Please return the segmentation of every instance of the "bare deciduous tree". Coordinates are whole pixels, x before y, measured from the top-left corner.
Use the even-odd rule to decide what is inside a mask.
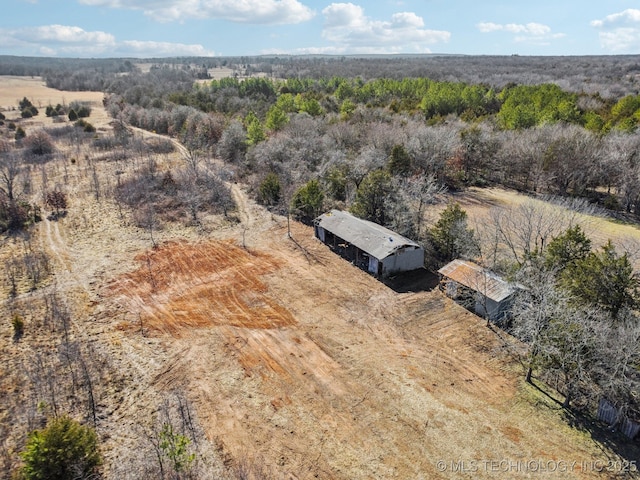
[[[409,207],[413,220],[415,231],[415,238],[419,240],[425,239],[426,235],[423,231],[423,225],[425,218],[425,209],[428,205],[432,204],[442,195],[446,192],[446,187],[442,184],[438,182],[434,174],[416,174],[416,175],[403,179],[398,187],[398,192],[406,198],[405,205]]]
[[[485,259],[491,260],[492,265],[498,267],[504,263],[515,264],[520,268],[526,265],[535,254],[542,253],[550,241],[557,235],[581,221],[578,212],[570,208],[548,202],[533,200],[526,200],[516,206],[491,208],[487,219],[478,225],[482,248]]]
[[[18,179],[22,169],[22,164],[19,156],[3,148],[0,151],[0,192],[4,193],[10,202],[14,201],[17,195],[16,188]]]

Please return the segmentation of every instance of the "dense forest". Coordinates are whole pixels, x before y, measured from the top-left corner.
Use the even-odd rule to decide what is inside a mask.
[[[245,175],[266,175],[268,169],[279,175],[284,190],[298,188],[301,182],[327,174],[348,189],[355,184],[344,177],[361,175],[352,170],[375,170],[388,160],[393,151],[406,153],[405,176],[422,171],[433,175],[453,189],[469,185],[500,184],[525,191],[590,198],[613,211],[635,212],[640,192],[635,154],[640,107],[634,57],[539,58],[445,57],[395,58],[308,58],[294,59],[261,58],[259,64],[235,64],[236,59],[181,64],[156,62],[148,73],[132,72],[107,81],[103,76],[97,86],[107,94],[109,112],[131,125],[179,137],[195,149],[209,150],[230,161],[247,160]],[[236,76],[219,80],[196,80],[222,64],[233,68]],[[68,89],[69,76],[52,73],[46,76],[49,86]],[[296,162],[300,168],[290,169],[283,158]],[[433,69],[433,76],[410,76],[414,72],[428,74]],[[336,201],[347,197],[351,192],[338,193]],[[455,73],[445,74],[445,66]],[[297,179],[287,178],[295,172]]]
[[[594,245],[571,213],[561,217],[530,205],[496,212],[484,231],[474,230],[467,223],[466,213],[455,203],[448,204],[434,225],[425,223],[425,209],[446,191],[455,192],[470,187],[502,186],[567,207],[567,212],[595,212],[635,224],[640,213],[640,57],[479,57],[429,56],[200,58],[132,60],[73,60],[0,58],[0,75],[42,75],[50,88],[104,91],[104,104],[114,121],[113,136],[101,137],[84,128],[81,140],[104,152],[103,160],[122,160],[137,147],[127,129],[135,127],[175,138],[185,147],[186,168],[159,174],[147,165],[113,190],[117,204],[136,211],[138,225],[149,229],[149,203],[185,212],[182,216],[163,211],[162,222],[184,217],[195,223],[201,210],[227,215],[234,205],[225,181],[232,180],[246,184],[257,202],[277,213],[289,214],[306,223],[328,208],[341,208],[386,226],[423,244],[429,253],[428,268],[435,269],[455,257],[470,258],[524,286],[509,319],[502,327],[529,344],[529,352],[522,357],[528,382],[534,370],[565,395],[565,407],[591,411],[604,396],[631,417],[638,418],[640,378],[640,281],[632,265],[631,253],[612,244]],[[77,134],[67,128],[44,139],[28,134],[14,147],[4,140],[2,152],[3,172],[15,170],[20,150],[29,163],[55,135],[72,137]],[[36,221],[38,206],[15,202],[5,187],[1,207],[9,220],[12,207],[20,206],[22,215],[10,230]],[[224,164],[213,174],[204,174],[199,165],[217,159]],[[233,73],[225,78],[211,78],[221,67]],[[172,150],[161,141],[152,148]],[[148,70],[139,69],[140,62],[151,65]],[[49,105],[46,116],[59,110]]]

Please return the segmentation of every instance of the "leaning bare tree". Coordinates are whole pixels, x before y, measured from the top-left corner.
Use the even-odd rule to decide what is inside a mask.
[[[2,141],[0,144],[0,190],[7,198],[9,202],[13,202],[17,196],[16,187],[18,183],[18,179],[22,169],[22,165],[19,156],[13,152],[6,146],[6,142]]]

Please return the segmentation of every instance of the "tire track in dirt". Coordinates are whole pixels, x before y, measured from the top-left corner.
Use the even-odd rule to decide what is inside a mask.
[[[61,234],[59,221],[52,221],[46,218],[43,221],[44,228],[40,230],[44,245],[53,255],[61,268],[56,269],[56,284],[61,287],[68,287],[72,289],[75,287],[80,288],[86,296],[91,294],[90,280],[87,273],[77,268],[74,264],[74,254],[73,250],[68,244]]]
[[[239,220],[245,231],[251,229],[256,222],[256,218],[251,211],[246,194],[242,190],[240,186],[235,182],[225,181],[224,183],[229,187],[235,204]],[[136,127],[128,127],[145,137],[159,138],[171,141],[174,146],[183,159],[188,159],[190,155],[189,150],[180,142],[176,139],[168,136],[155,133]],[[222,163],[218,159],[217,163]]]
[[[489,403],[501,402],[515,392],[511,375],[506,374],[503,367],[507,362],[494,333],[485,326],[485,322],[443,296],[437,291],[403,294],[383,304],[375,306],[376,316],[386,321],[377,328],[384,330],[396,324],[396,332],[372,332],[383,337],[397,338],[384,353],[391,361],[396,357],[404,358],[410,371],[419,372],[422,365],[429,365],[429,375],[419,375],[415,377],[424,388],[445,400],[455,390],[486,398]],[[409,324],[406,319],[413,319]]]
[[[208,241],[194,244],[171,242],[136,257],[140,265],[138,269],[113,280],[105,290],[106,295],[114,297],[120,306],[131,312],[139,312],[146,329],[165,333],[177,338],[187,335],[197,335],[192,329],[224,325],[257,329],[264,329],[284,327],[294,324],[295,320],[289,311],[269,294],[268,288],[260,277],[280,269],[278,261],[267,254],[243,249],[232,242]],[[131,327],[123,324],[124,329]]]
[[[251,214],[247,203],[247,199],[245,194],[237,184],[233,183],[228,183],[231,190],[232,196],[234,200],[240,221],[244,228],[247,229],[251,228],[254,222],[254,218]]]
[[[65,270],[71,272],[71,266],[66,245],[62,239],[59,230],[58,222],[53,222],[47,218],[43,218],[43,222],[44,228],[45,244]]]

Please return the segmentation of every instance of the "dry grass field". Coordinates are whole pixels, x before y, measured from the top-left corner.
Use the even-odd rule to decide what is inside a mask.
[[[58,104],[65,105],[73,101],[88,102],[95,110],[91,116],[91,120],[96,126],[108,120],[105,110],[101,108],[104,95],[100,92],[80,92],[60,91],[46,87],[45,81],[38,77],[24,77],[4,76],[0,78],[0,109],[9,120],[21,118],[17,103],[25,97],[31,101],[33,105],[42,110],[38,116],[30,119],[30,125],[49,125],[53,120],[44,116],[44,109],[49,105],[54,106]]]
[[[96,198],[89,162],[61,159],[45,165],[48,182],[61,184],[71,197],[67,216],[58,220],[46,219],[34,227],[35,241],[51,258],[53,274],[37,292],[21,287],[18,299],[9,301],[7,285],[3,285],[3,319],[17,308],[25,308],[25,335],[16,343],[9,320],[0,322],[0,436],[0,463],[14,462],[25,436],[27,386],[32,379],[22,371],[38,349],[52,349],[34,307],[47,292],[57,291],[72,311],[72,337],[89,345],[104,364],[96,391],[98,407],[97,429],[105,458],[105,478],[140,478],[141,465],[156,461],[144,433],[155,418],[164,399],[178,392],[189,399],[204,437],[198,446],[207,478],[238,478],[243,468],[267,474],[245,478],[309,479],[566,478],[621,478],[618,460],[639,458],[637,445],[601,442],[598,425],[571,426],[562,409],[546,395],[523,382],[523,370],[513,353],[522,347],[505,334],[486,327],[484,322],[434,290],[399,293],[338,257],[313,238],[312,228],[293,222],[289,239],[286,220],[251,202],[241,185],[231,185],[237,207],[233,218],[205,217],[199,227],[171,224],[154,233],[158,247],[153,249],[148,231],[137,228],[110,198],[118,170],[127,175],[134,166],[109,161],[96,163],[103,195]],[[0,105],[11,105],[24,96],[45,104],[71,100],[72,93],[47,90],[37,79],[0,79]],[[108,133],[108,121],[95,93],[74,93],[74,99],[96,101],[89,121]],[[484,209],[482,191],[472,191],[463,198],[465,208]],[[21,245],[20,239],[4,236],[0,248],[2,260]],[[161,168],[183,161],[179,154],[158,159]],[[511,201],[505,192],[492,191],[490,202]]]
[[[469,224],[477,230],[490,223],[491,210],[503,208],[512,209],[526,204],[548,209],[554,207],[547,202],[516,191],[499,188],[481,188],[473,187],[452,196],[452,200],[459,202],[461,206],[469,214]],[[574,212],[570,214],[574,222],[578,223],[586,234],[592,241],[592,247],[596,250],[611,240],[619,252],[627,251],[637,270],[640,270],[640,226],[636,223],[618,221],[604,214],[586,214]],[[556,208],[562,210],[561,206]],[[561,229],[562,225],[557,226]]]

